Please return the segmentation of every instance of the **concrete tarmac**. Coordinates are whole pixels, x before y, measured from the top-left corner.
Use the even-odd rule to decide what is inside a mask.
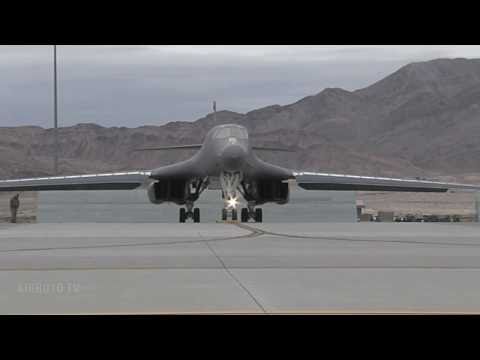
[[[64,224],[0,224],[0,314],[42,314],[203,313],[480,313],[480,226],[475,223],[339,223],[212,224],[98,223]]]

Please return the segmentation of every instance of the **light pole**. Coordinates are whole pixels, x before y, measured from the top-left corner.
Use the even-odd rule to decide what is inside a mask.
[[[54,150],[54,174],[58,176],[58,117],[57,106],[58,108],[57,99],[57,62],[56,45],[53,45],[54,55],[54,143],[55,141]]]
[[[478,222],[480,222],[480,192],[475,192],[475,202],[476,220]]]
[[[214,120],[215,125],[216,123],[216,101],[213,101],[213,108],[214,114],[213,112]]]

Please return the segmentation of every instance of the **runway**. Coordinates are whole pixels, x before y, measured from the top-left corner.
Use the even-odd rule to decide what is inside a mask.
[[[228,313],[462,313],[480,313],[480,226],[476,223],[291,223],[238,224],[116,223],[46,224],[0,224],[0,314],[17,314]]]

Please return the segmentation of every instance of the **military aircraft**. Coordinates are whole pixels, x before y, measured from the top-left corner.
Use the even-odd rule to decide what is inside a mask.
[[[142,151],[189,149],[198,150],[190,159],[151,170],[116,173],[1,180],[0,191],[94,190],[146,188],[151,203],[157,204],[172,202],[181,206],[179,210],[179,222],[185,222],[188,218],[200,223],[200,209],[193,206],[200,196],[216,178],[219,182],[224,202],[221,216],[224,221],[229,217],[233,220],[238,220],[237,206],[241,195],[246,202],[246,207],[241,209],[241,222],[251,221],[262,222],[262,209],[257,206],[267,203],[287,204],[289,200],[289,180],[294,179],[301,188],[308,190],[395,191],[424,192],[445,192],[451,189],[455,190],[480,191],[480,186],[412,179],[403,179],[295,171],[268,163],[258,158],[255,151],[289,151],[288,149],[259,147],[251,144],[247,128],[236,124],[225,124],[213,127],[207,134],[202,144],[136,149]]]

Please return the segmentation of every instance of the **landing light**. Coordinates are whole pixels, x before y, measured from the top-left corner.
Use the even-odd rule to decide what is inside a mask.
[[[234,209],[236,208],[239,203],[238,198],[234,197],[236,198],[231,198],[227,201],[228,207],[230,207]]]

